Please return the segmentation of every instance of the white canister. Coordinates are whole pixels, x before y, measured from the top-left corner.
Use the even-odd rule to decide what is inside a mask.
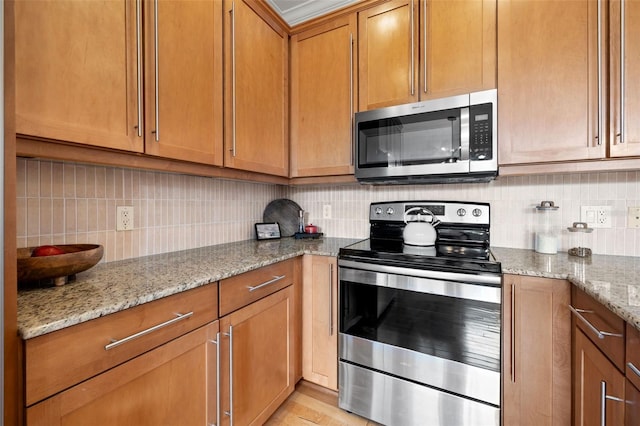
[[[558,250],[559,231],[558,220],[558,214],[559,206],[555,206],[553,201],[542,201],[536,208],[536,213],[538,217],[538,222],[535,234],[535,251],[539,253],[550,254],[556,254]]]

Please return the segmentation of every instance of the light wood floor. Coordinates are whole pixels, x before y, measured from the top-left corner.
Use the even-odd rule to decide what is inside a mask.
[[[349,413],[338,408],[338,403],[337,394],[328,390],[305,381],[300,381],[296,387],[295,391],[264,425],[267,426],[275,426],[284,425],[291,426],[314,425],[347,426],[376,426],[379,424]]]

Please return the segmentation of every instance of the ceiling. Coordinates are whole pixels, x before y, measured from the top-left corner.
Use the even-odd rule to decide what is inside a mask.
[[[303,22],[328,13],[335,10],[358,2],[362,0],[266,0],[276,13],[280,15],[287,24],[292,27]]]

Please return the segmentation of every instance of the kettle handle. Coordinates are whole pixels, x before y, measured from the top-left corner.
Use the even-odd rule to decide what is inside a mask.
[[[437,226],[440,222],[436,217],[435,214],[428,209],[421,207],[413,207],[405,211],[403,218],[405,224],[408,224],[407,217],[407,215],[411,212],[417,211],[426,214],[430,214],[431,216],[431,221],[426,223],[430,223],[433,227]],[[420,213],[418,213],[418,217],[420,220]]]

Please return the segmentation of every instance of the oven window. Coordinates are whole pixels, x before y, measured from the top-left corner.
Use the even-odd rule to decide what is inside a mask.
[[[460,109],[450,110],[404,116],[396,118],[383,119],[360,123],[358,129],[359,168],[403,166],[457,161],[461,159],[460,122]]]
[[[461,299],[345,281],[341,281],[340,294],[341,298],[340,315],[340,332],[362,338],[464,363],[500,373],[500,304]]]

